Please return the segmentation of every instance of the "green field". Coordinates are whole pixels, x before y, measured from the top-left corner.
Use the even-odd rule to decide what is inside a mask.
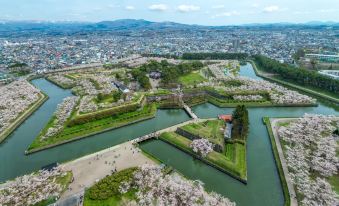
[[[144,106],[142,109],[136,111],[125,113],[94,121],[83,124],[77,125],[70,127],[65,126],[63,131],[59,135],[48,138],[44,140],[41,140],[41,134],[46,131],[48,127],[53,121],[53,117],[50,121],[39,136],[35,139],[28,149],[28,152],[31,152],[42,149],[68,142],[73,140],[89,136],[105,131],[116,128],[124,126],[129,124],[147,119],[154,117],[156,113],[156,109],[157,109],[155,104],[154,104]]]
[[[206,81],[206,79],[198,73],[197,72],[194,72],[187,74],[180,77],[179,77],[178,81],[185,86],[190,86],[198,84]]]
[[[224,121],[220,120],[206,120],[208,121],[198,123],[194,123],[186,125],[180,128],[192,134],[201,136],[202,137],[206,138],[211,142],[215,144],[224,145],[224,130],[225,126]]]
[[[246,154],[246,146],[242,144],[238,143],[231,143],[227,144],[225,153],[220,153],[213,151],[208,154],[206,158],[203,158],[204,161],[208,162],[208,163],[217,167],[229,174],[233,175],[233,176],[245,181],[247,180]],[[173,132],[168,132],[161,134],[160,139],[171,144],[188,153],[194,156],[197,156],[190,147],[191,142],[192,141],[188,139]]]
[[[129,190],[126,194],[122,194],[119,192],[119,188],[122,182],[130,182],[133,177],[134,173],[138,168],[129,168],[124,170],[123,170],[108,176],[102,179],[86,190],[84,198],[84,206],[103,206],[124,205],[130,201],[135,199],[135,194],[136,190]]]

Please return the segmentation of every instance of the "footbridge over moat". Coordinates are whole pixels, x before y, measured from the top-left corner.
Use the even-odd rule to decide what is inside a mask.
[[[179,127],[181,127],[188,124],[195,123],[203,122],[209,120],[214,120],[217,118],[212,118],[202,119],[198,118],[196,119],[192,119],[178,124],[161,130],[156,131],[151,133],[137,138],[133,140],[132,139],[132,143],[138,143],[149,140],[149,139],[158,138],[162,133],[169,132],[174,132]]]

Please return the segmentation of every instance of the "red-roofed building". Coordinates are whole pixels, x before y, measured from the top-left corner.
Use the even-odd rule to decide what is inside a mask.
[[[232,115],[218,115],[218,117],[220,120],[224,120],[226,122],[232,122]]]

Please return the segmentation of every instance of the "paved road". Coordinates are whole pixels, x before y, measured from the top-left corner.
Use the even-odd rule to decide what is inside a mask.
[[[153,164],[154,162],[148,158],[137,148],[130,141],[125,143],[109,148],[93,154],[89,155],[83,157],[70,162],[65,163],[61,165],[62,169],[66,171],[72,171],[73,173],[74,180],[69,186],[68,190],[64,193],[62,195],[60,199],[63,200],[67,199],[71,196],[80,192],[94,184],[94,183],[108,175],[112,174],[112,172],[119,171],[127,168],[139,166],[143,164]]]

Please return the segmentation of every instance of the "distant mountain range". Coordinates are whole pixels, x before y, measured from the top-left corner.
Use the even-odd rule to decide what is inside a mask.
[[[104,21],[96,23],[84,22],[60,22],[38,21],[10,21],[0,20],[0,32],[16,32],[21,31],[32,32],[36,31],[43,32],[63,32],[68,31],[72,32],[89,31],[118,31],[141,30],[171,30],[194,29],[222,29],[236,27],[289,27],[294,26],[298,27],[302,26],[311,27],[326,27],[330,26],[339,28],[339,22],[319,22],[315,21],[301,24],[291,23],[281,23],[259,24],[245,24],[241,25],[219,26],[212,26],[194,25],[184,24],[172,22],[154,22],[141,19],[120,19],[122,20],[108,21]]]

